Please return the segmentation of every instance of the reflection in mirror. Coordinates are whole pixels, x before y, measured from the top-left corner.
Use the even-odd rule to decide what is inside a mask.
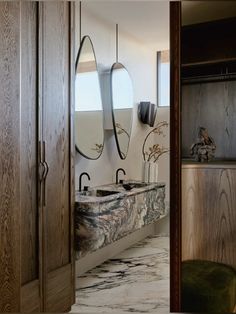
[[[120,63],[114,63],[111,70],[111,87],[112,99],[113,119],[113,123],[115,134],[118,151],[121,159],[125,159],[127,155],[131,133],[132,124],[133,104],[133,91],[132,82],[129,74],[125,67]]]
[[[103,110],[102,105],[100,85],[95,54],[91,39],[87,36],[83,37],[76,61],[75,86],[75,141],[76,149],[85,157],[91,159],[98,159],[101,154],[103,149],[104,139],[103,116]]]

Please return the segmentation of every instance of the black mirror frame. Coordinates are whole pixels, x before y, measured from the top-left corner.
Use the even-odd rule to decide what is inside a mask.
[[[115,136],[116,144],[118,152],[119,155],[122,160],[125,160],[128,154],[129,147],[130,141],[130,136],[129,138],[128,147],[126,153],[127,154],[122,153],[121,149],[120,148],[118,136],[116,129],[114,112],[113,101],[112,84],[112,73],[114,69],[114,67],[118,64],[120,64],[128,73],[131,80],[131,77],[128,71],[125,66],[122,63],[118,62],[114,62],[112,66],[110,72],[110,85],[111,103],[111,108],[112,116],[113,128]],[[132,115],[131,122],[130,133],[129,135],[131,136],[132,127],[133,123],[133,113]]]
[[[79,61],[80,56],[83,46],[85,40],[87,39],[90,41],[94,56],[96,64],[96,67],[98,75],[99,86],[101,98],[102,107],[103,109],[102,96],[102,92],[101,88],[100,77],[97,65],[97,61],[95,52],[93,44],[91,39],[90,36],[86,35],[82,38],[80,45],[78,53],[76,58],[75,67],[75,74],[76,76],[76,71]],[[104,113],[103,115],[103,137],[102,150],[98,157],[94,158],[89,157],[82,152],[76,144],[75,142],[75,145],[76,151],[81,154],[81,155],[87,159],[91,160],[95,160],[99,159],[102,154],[104,147],[105,136],[104,131]],[[104,109],[103,110],[104,112]]]

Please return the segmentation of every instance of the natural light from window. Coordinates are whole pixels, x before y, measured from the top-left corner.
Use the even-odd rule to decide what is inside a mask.
[[[157,91],[158,99],[158,106],[160,107],[169,106],[170,104],[170,70],[169,53],[168,51],[164,51],[162,52],[158,52],[157,65],[158,85],[158,93]]]

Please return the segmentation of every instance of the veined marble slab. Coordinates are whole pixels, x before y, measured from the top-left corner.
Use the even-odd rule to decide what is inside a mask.
[[[102,197],[88,196],[81,193],[76,194],[75,222],[76,226],[76,240],[77,258],[84,256],[88,253],[94,251],[107,245],[146,225],[156,221],[165,211],[165,183],[152,183],[127,191],[120,185],[110,185],[100,186],[98,190],[113,191],[117,191],[118,193]]]
[[[154,236],[146,239],[127,249],[110,260],[77,278],[79,288],[76,292],[76,303],[72,308],[72,313],[89,314],[102,313],[117,314],[134,313],[165,314],[169,313],[169,237],[160,237]]]

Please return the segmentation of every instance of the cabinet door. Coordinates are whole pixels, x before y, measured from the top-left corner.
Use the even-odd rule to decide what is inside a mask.
[[[19,206],[20,192],[20,140],[19,136],[20,132],[20,81],[19,77],[20,69],[20,33],[19,28],[20,24],[19,3],[15,2],[0,2],[0,181],[0,277],[0,312],[12,311],[19,312],[20,284],[20,262],[19,258],[20,252],[20,245],[16,245],[20,235],[20,210]]]
[[[45,157],[49,171],[45,183],[45,201],[43,205],[43,233],[44,279],[44,290],[45,294],[44,309],[46,312],[65,311],[69,310],[74,298],[74,280],[72,240],[73,225],[71,199],[71,182],[72,176],[71,165],[70,128],[71,100],[70,81],[71,81],[70,32],[70,3],[66,1],[58,1],[56,2],[42,2],[40,5],[40,36],[39,45],[41,48],[40,56],[41,82],[42,132],[42,141],[45,146]]]
[[[39,229],[38,184],[38,156],[37,151],[38,141],[37,136],[38,132],[37,127],[38,114],[37,101],[37,21],[38,7],[36,2],[32,1],[22,1],[20,5],[21,7],[21,22],[20,26],[21,32],[21,81],[20,85],[21,93],[21,111],[20,156],[20,167],[21,171],[20,178],[20,198],[21,216],[20,220],[21,234],[21,312],[35,312],[43,309],[40,299],[42,297],[40,281],[42,273],[41,269],[42,263],[40,247],[41,237],[39,234]]]
[[[38,231],[37,184],[37,143],[36,138],[37,130],[36,121],[37,117],[36,98],[36,20],[37,10],[36,2],[20,1],[0,1],[0,8],[0,140],[0,261],[0,312],[31,312],[40,310],[40,293],[39,248],[38,243],[39,235]]]

